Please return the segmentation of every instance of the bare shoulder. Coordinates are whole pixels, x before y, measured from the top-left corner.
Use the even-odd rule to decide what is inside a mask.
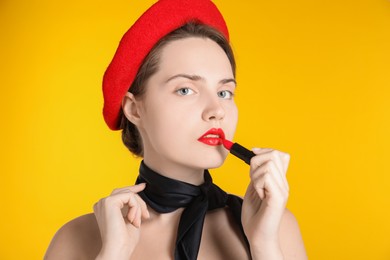
[[[283,217],[280,224],[280,230],[279,234],[281,247],[284,255],[286,259],[307,259],[306,251],[305,250],[303,241],[298,222],[296,218],[290,210],[286,209],[285,210]]]
[[[101,245],[101,240],[98,226],[94,214],[89,214],[78,217],[67,223],[58,230],[54,236],[45,254],[45,260],[49,260],[54,259],[58,260],[65,259],[94,259],[100,251]]]

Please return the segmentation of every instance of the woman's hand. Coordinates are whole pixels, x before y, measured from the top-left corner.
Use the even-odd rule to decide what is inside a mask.
[[[141,191],[145,188],[145,183],[140,184],[124,188],[114,190],[110,196],[102,199],[94,205],[94,211],[102,238],[102,248],[97,258],[98,259],[129,259],[133,251],[139,240],[141,221],[150,217],[145,203],[137,193]]]
[[[289,187],[286,178],[286,174],[290,158],[289,154],[275,150],[266,148],[261,149],[256,148],[252,151],[257,155],[251,159],[250,168],[250,174],[251,180],[246,192],[244,199],[242,211],[242,222],[245,233],[251,246],[252,255],[254,259],[260,258],[269,259],[283,259],[279,243],[279,238],[278,233],[281,220],[285,210],[289,192]]]

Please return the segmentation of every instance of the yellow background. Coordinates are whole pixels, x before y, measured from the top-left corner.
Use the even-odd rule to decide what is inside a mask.
[[[274,1],[229,1],[217,0],[216,4],[220,7],[230,28],[232,45],[236,53],[238,65],[238,81],[237,102],[241,113],[235,140],[248,147],[270,147],[291,153],[291,160],[288,175],[291,191],[288,208],[297,215],[310,259],[390,259],[390,151],[390,2],[386,0]],[[0,259],[41,259],[55,231],[72,218],[90,212],[94,203],[100,198],[109,194],[113,188],[132,184],[136,176],[139,162],[131,156],[121,142],[120,132],[111,132],[104,123],[101,114],[102,106],[101,81],[103,72],[111,59],[120,38],[132,23],[153,1],[97,1],[1,0],[0,5],[0,77],[1,87],[0,103],[1,115]],[[214,181],[230,192],[243,195],[248,181],[248,167],[237,159],[229,156],[225,166],[213,172]]]

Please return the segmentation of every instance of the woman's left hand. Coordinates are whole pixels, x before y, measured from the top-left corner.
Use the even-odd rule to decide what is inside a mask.
[[[265,148],[262,149],[256,148],[252,150],[256,155],[251,159],[250,168],[250,174],[251,180],[246,192],[244,199],[242,211],[242,222],[245,233],[251,246],[252,253],[260,253],[257,255],[270,256],[281,255],[279,244],[279,237],[278,233],[281,220],[284,213],[289,193],[289,187],[286,178],[286,174],[290,159],[289,154],[276,150]]]

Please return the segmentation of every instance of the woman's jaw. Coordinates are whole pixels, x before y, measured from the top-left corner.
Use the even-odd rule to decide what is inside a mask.
[[[144,148],[144,160],[145,164],[158,173],[167,177],[198,185],[203,184],[203,173],[205,169],[212,169],[222,166],[229,152],[223,147],[221,138],[202,137],[204,138],[192,139],[188,144],[179,148],[177,141],[172,144],[173,149],[171,151],[169,141],[164,149],[157,145],[147,144],[150,142],[145,139]]]

